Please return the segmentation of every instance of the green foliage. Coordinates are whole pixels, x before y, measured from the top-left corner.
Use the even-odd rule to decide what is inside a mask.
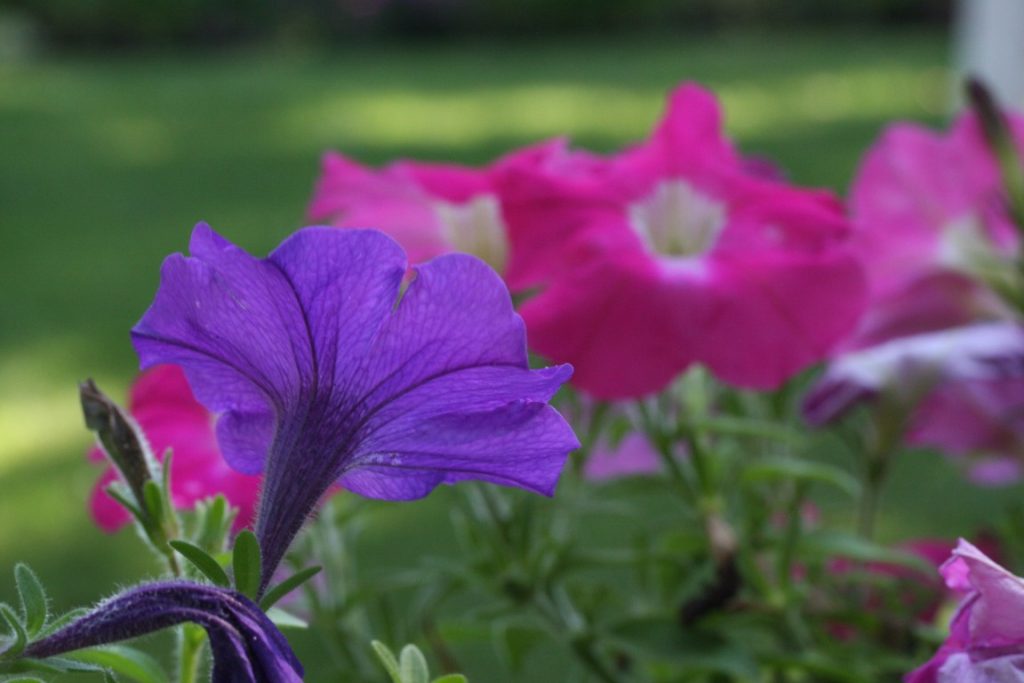
[[[197,529],[193,535],[195,544],[209,553],[216,554],[223,551],[234,520],[237,515],[237,509],[229,505],[227,499],[222,494],[217,496],[198,502],[194,511],[194,517]]]
[[[258,598],[261,575],[261,552],[259,542],[254,533],[247,529],[240,532],[235,539],[232,564],[235,588],[244,595],[254,600]]]
[[[187,541],[181,540],[172,540],[169,544],[174,550],[190,562],[193,567],[203,576],[215,585],[226,588],[232,584],[224,569],[217,560],[201,548]]]
[[[49,616],[49,607],[45,590],[37,577],[27,565],[19,563],[15,568],[15,576],[17,588],[21,600],[22,616],[27,634],[29,638],[36,636],[44,627]]]
[[[68,659],[94,665],[140,683],[169,683],[169,679],[160,663],[150,656],[139,650],[121,645],[110,645],[102,647],[90,648],[67,655]]]
[[[427,663],[423,653],[415,645],[409,644],[403,647],[398,658],[383,642],[374,640],[371,644],[374,651],[393,683],[467,683],[467,679],[460,674],[446,674],[431,681]]]
[[[307,568],[295,573],[269,589],[260,601],[260,606],[264,611],[268,611],[281,599],[293,591],[318,574],[323,568],[316,566]]]
[[[28,643],[28,638],[25,627],[18,615],[8,604],[0,604],[0,617],[4,621],[9,632],[8,639],[0,645],[3,649],[0,652],[0,658],[14,658],[20,655],[24,650]]]

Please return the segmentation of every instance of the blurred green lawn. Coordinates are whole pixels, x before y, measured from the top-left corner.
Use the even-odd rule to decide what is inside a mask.
[[[250,53],[45,60],[39,63],[0,66],[0,297],[0,599],[10,596],[9,569],[17,559],[30,562],[54,590],[59,608],[93,599],[152,569],[128,533],[108,538],[93,528],[84,505],[96,471],[82,457],[89,440],[77,412],[75,381],[91,375],[120,396],[136,367],[127,332],[152,298],[162,257],[185,246],[191,225],[202,219],[247,248],[262,254],[301,223],[322,150],[335,148],[372,163],[404,156],[475,163],[546,136],[570,134],[578,144],[608,151],[644,135],[658,116],[667,90],[683,79],[697,79],[717,89],[726,104],[728,127],[746,152],[776,158],[797,182],[844,190],[861,153],[888,120],[904,118],[940,123],[951,100],[947,35],[935,33],[847,33],[792,35],[774,33],[507,45],[377,47],[312,53]],[[1005,503],[1011,493],[981,494],[958,484],[941,461],[927,454],[905,457],[886,501],[888,535],[961,532]],[[393,553],[407,563],[448,533],[443,492],[425,501],[384,511],[368,552]],[[933,496],[950,502],[938,509],[912,504]]]

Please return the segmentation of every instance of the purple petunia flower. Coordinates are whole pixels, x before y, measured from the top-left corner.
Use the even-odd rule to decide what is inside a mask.
[[[193,231],[189,258],[175,253],[164,262],[160,290],[131,335],[144,368],[168,362],[182,366],[198,400],[219,416],[218,440],[228,464],[245,473],[266,472],[255,528],[263,550],[263,588],[319,498],[335,483],[367,497],[406,501],[424,496],[439,484],[476,479],[552,494],[568,453],[579,445],[569,425],[547,402],[572,373],[569,366],[529,370],[524,327],[500,278],[482,261],[464,254],[444,255],[415,268],[407,282],[407,256],[393,240],[378,231],[305,228],[286,240],[264,260],[256,259],[201,224]]]
[[[137,586],[103,602],[91,612],[27,647],[25,656],[39,658],[51,657],[82,648],[107,644],[140,636],[186,622],[197,623],[207,631],[213,656],[212,683],[298,683],[302,681],[303,669],[283,635],[256,604],[235,591],[182,581],[167,581]]]
[[[948,638],[929,661],[906,676],[905,683],[1013,683],[1024,680],[1024,621],[1020,616],[1024,607],[1024,579],[1013,575],[971,544],[962,539],[940,571],[949,589],[963,596],[950,625]]]

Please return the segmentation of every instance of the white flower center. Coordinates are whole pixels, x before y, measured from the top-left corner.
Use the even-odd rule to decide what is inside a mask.
[[[982,218],[975,213],[970,213],[951,221],[942,230],[937,249],[937,261],[941,265],[988,282],[1001,279],[1006,275],[1006,269],[1013,266],[1012,261],[1000,251],[985,228]]]
[[[693,256],[705,253],[713,247],[726,222],[726,206],[700,193],[684,180],[675,179],[660,183],[652,193],[639,202],[629,206],[629,216],[631,225],[652,252],[672,256]]]
[[[503,271],[507,260],[508,248],[506,229],[501,214],[499,202],[493,195],[478,195],[462,203],[437,202],[434,206],[441,225],[442,236],[455,250],[472,254],[482,259],[499,272]]]

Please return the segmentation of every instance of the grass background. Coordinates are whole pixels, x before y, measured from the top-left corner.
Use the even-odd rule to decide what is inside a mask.
[[[716,89],[725,105],[728,128],[745,152],[775,158],[796,182],[845,190],[861,153],[890,119],[944,122],[952,102],[948,36],[938,32],[848,33],[754,33],[517,44],[390,46],[326,52],[252,52],[47,59],[24,64],[0,64],[0,522],[0,598],[10,599],[9,570],[17,560],[30,562],[50,586],[60,609],[89,601],[153,570],[129,532],[105,537],[90,524],[85,504],[96,470],[82,456],[89,440],[78,413],[75,381],[91,375],[115,395],[122,395],[136,367],[127,332],[152,298],[162,257],[185,248],[190,227],[200,219],[255,253],[264,253],[301,223],[322,151],[331,147],[372,163],[402,156],[475,163],[546,136],[569,134],[577,144],[608,151],[644,136],[659,115],[666,92],[681,80],[696,79]],[[1015,491],[979,492],[961,484],[948,465],[928,453],[903,457],[885,501],[884,536],[965,533],[1014,499]],[[363,565],[379,557],[400,565],[449,537],[445,492],[425,501],[381,510]]]

